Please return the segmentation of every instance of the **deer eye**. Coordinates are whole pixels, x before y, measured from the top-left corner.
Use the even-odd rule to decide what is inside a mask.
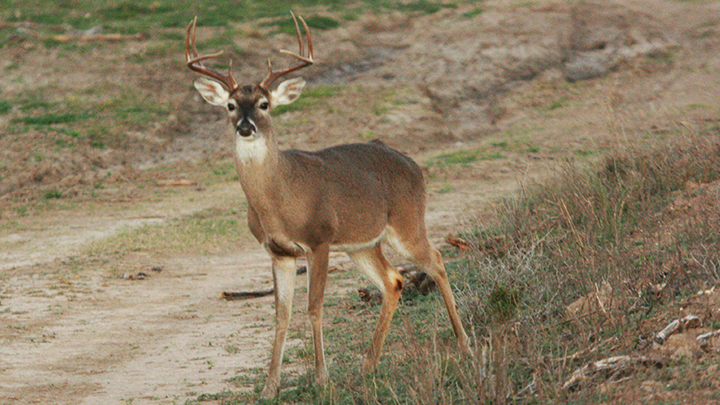
[[[228,110],[230,111],[234,111],[236,108],[235,104],[229,103],[227,106]]]
[[[269,108],[269,104],[268,102],[264,102],[260,104],[259,108],[263,110],[267,110]]]

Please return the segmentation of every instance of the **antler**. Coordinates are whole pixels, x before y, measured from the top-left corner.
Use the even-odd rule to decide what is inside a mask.
[[[273,72],[270,59],[268,59],[268,73],[259,86],[268,91],[269,91],[274,81],[283,76],[294,71],[311,65],[314,63],[313,58],[313,49],[311,37],[308,26],[302,17],[299,18],[303,25],[306,32],[308,47],[308,52],[307,56],[304,56],[304,45],[302,40],[298,22],[293,12],[291,12],[295,25],[299,46],[299,55],[285,50],[280,50],[280,53],[289,55],[301,61],[302,63],[296,65],[277,72]]]
[[[208,68],[201,64],[200,62],[207,59],[215,58],[223,54],[223,51],[203,56],[199,56],[196,47],[195,40],[195,36],[197,17],[189,24],[187,30],[186,45],[185,54],[188,67],[192,70],[199,73],[217,80],[226,86],[231,92],[239,86],[232,76],[232,60],[230,60],[230,67],[227,75],[222,74],[214,70]],[[190,52],[192,46],[192,59]]]

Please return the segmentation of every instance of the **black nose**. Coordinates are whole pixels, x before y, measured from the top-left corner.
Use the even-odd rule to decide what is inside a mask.
[[[247,119],[243,119],[238,125],[237,127],[237,131],[241,136],[246,137],[251,136],[256,130],[255,126],[248,120]]]

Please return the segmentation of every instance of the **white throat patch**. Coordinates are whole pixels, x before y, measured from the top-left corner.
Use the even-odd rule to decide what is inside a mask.
[[[264,137],[254,135],[248,139],[246,139],[236,134],[236,153],[239,161],[244,164],[255,163],[262,163],[267,155],[268,148]]]

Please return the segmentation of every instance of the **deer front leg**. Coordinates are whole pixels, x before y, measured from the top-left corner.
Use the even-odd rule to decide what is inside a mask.
[[[268,375],[265,386],[261,394],[261,398],[271,398],[279,394],[281,368],[285,341],[291,315],[296,271],[295,267],[296,261],[294,257],[281,257],[273,256],[272,263],[276,316],[276,330],[271,359]]]
[[[327,377],[327,373],[325,361],[323,339],[322,322],[323,302],[328,270],[329,249],[329,245],[325,244],[315,248],[308,256],[310,267],[308,274],[308,311],[312,328],[315,357],[315,375],[316,383],[321,386],[325,384]]]

